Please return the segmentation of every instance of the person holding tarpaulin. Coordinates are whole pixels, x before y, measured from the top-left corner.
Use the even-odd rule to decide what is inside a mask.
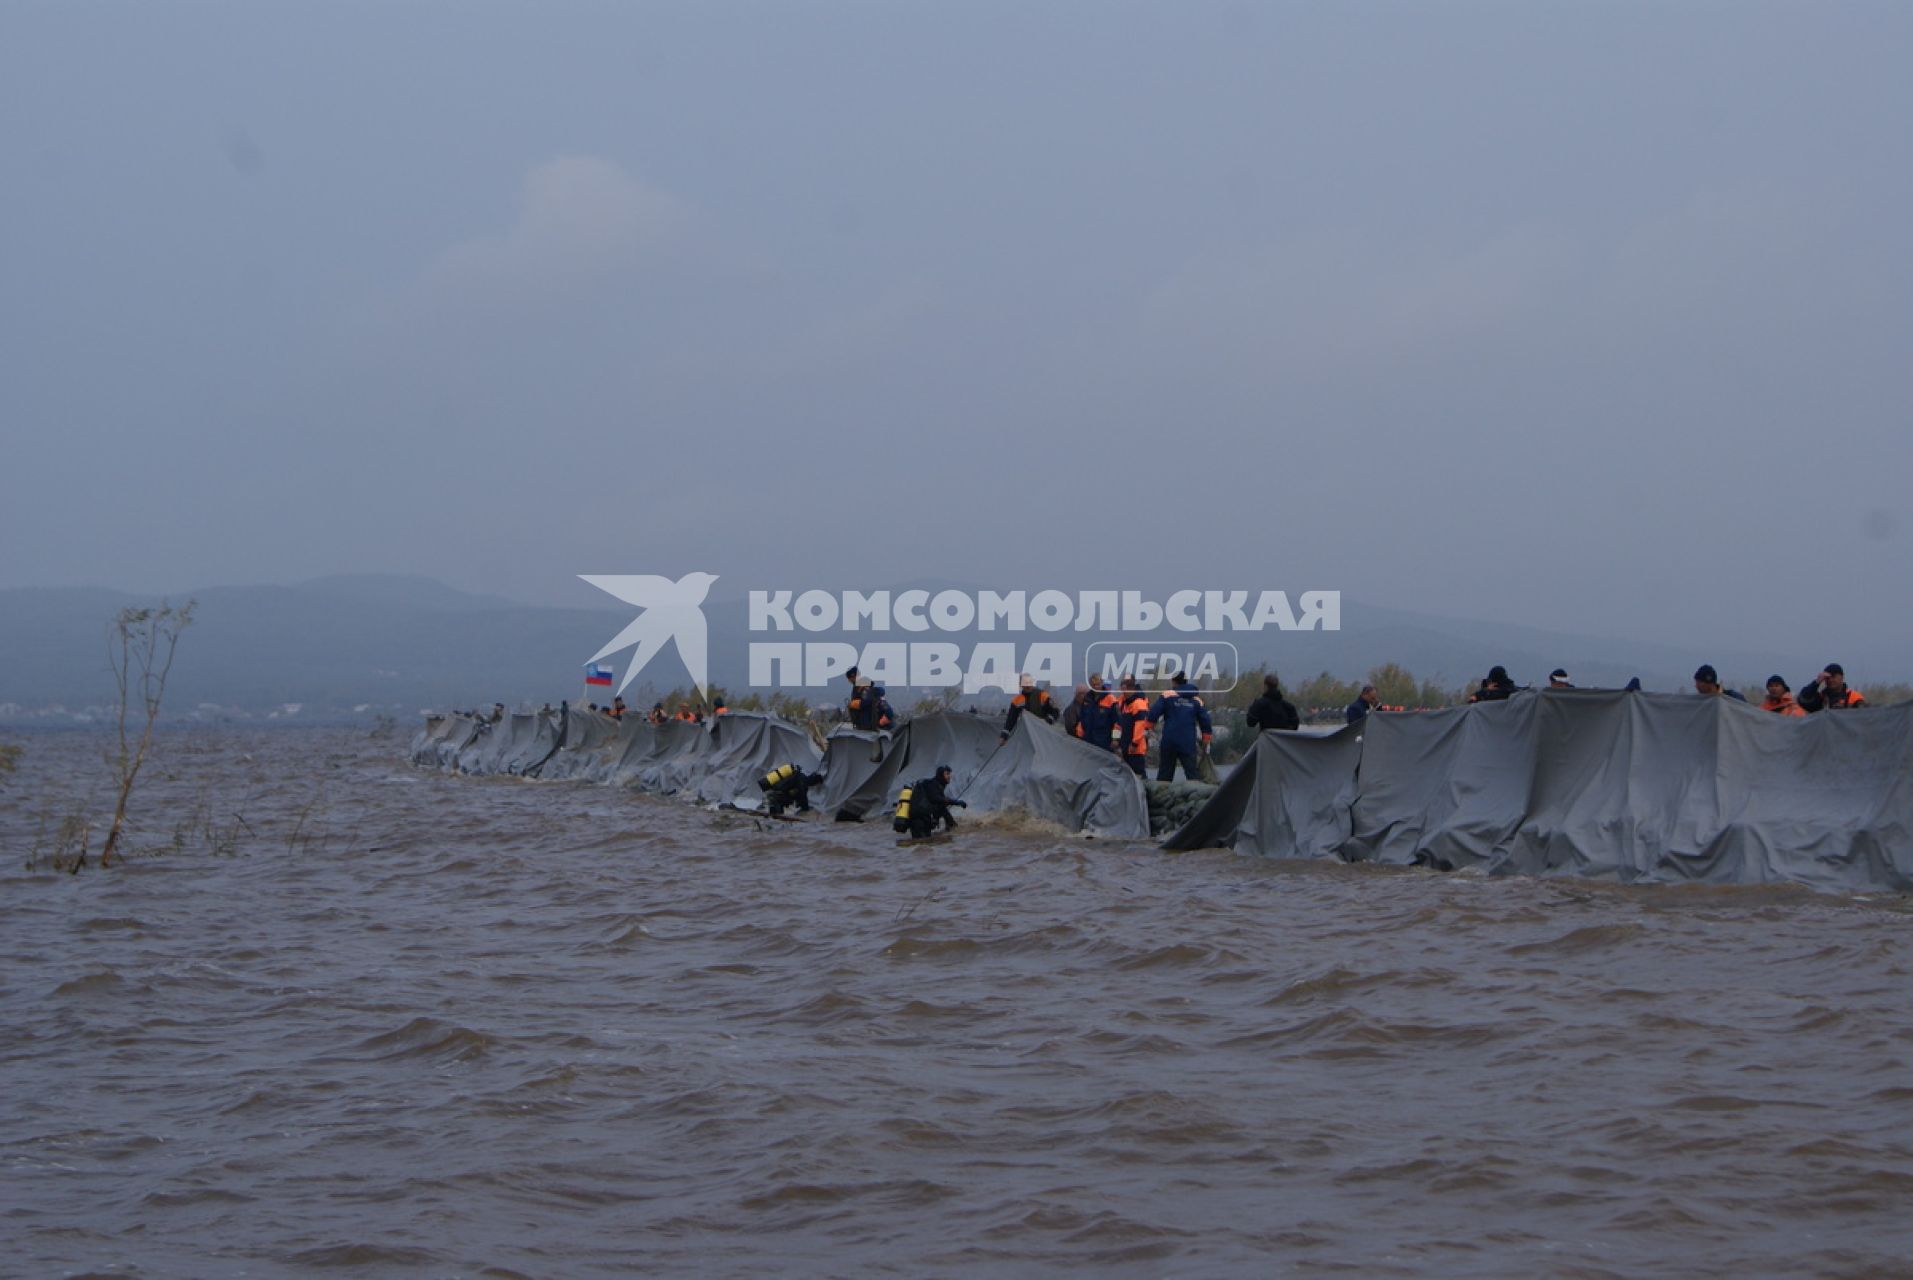
[[[893,713],[883,686],[863,679],[855,666],[845,673],[852,686],[852,693],[845,706],[848,721],[854,729],[867,731],[880,731],[889,729],[893,722]]]
[[[1186,781],[1200,781],[1199,753],[1205,753],[1213,737],[1213,722],[1196,686],[1188,681],[1184,673],[1179,670],[1171,679],[1171,688],[1162,692],[1149,708],[1148,717],[1150,723],[1161,726],[1159,742],[1160,760],[1157,777],[1158,782],[1173,782],[1177,762],[1181,763]]]
[[[1014,729],[1018,719],[1026,710],[1051,723],[1056,723],[1061,713],[1046,688],[1039,687],[1033,677],[1027,673],[1020,676],[1020,692],[1012,700],[998,741],[1006,741]]]
[[[1468,703],[1474,703],[1505,700],[1510,699],[1516,690],[1516,686],[1504,667],[1500,665],[1494,665],[1476,691],[1469,696]]]

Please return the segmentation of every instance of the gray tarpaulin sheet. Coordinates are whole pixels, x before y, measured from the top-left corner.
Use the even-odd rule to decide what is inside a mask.
[[[684,794],[702,803],[728,803],[751,809],[762,803],[756,780],[777,765],[793,761],[808,770],[816,768],[821,756],[807,731],[771,716],[732,712],[703,725],[674,721],[655,726],[637,718],[619,722],[593,712],[572,710],[567,714],[516,714],[494,725],[462,715],[431,716],[413,742],[411,756],[416,764],[474,774],[505,774],[609,783],[661,795]]]
[[[1207,804],[1165,842],[1165,848],[1186,849],[1232,844],[1239,849],[1287,849],[1292,857],[1335,856],[1350,839],[1361,739],[1354,727],[1327,736],[1284,732],[1263,733],[1247,757],[1232,770]]]
[[[888,816],[902,787],[947,764],[953,769],[953,793],[960,796],[997,747],[1000,720],[953,711],[917,716],[892,733],[880,734],[841,728],[831,735],[826,761],[826,782],[820,807],[847,820]]]
[[[533,769],[558,745],[559,721],[557,715],[522,713],[507,716],[499,722],[460,714],[432,715],[412,743],[411,757],[415,763],[459,772],[521,774]]]
[[[1673,694],[1549,691],[1444,712],[1373,714],[1359,727],[1307,744],[1295,734],[1266,734],[1213,800],[1167,843],[1172,849],[1222,845],[1276,857],[1338,856],[1348,860],[1481,868],[1492,873],[1582,875],[1629,882],[1800,883],[1823,889],[1865,891],[1913,889],[1913,704],[1797,718],[1776,716],[1735,700]],[[1348,835],[1337,841],[1337,824],[1345,811]]]
[[[444,770],[456,769],[459,754],[479,732],[479,722],[472,717],[458,714],[435,715],[427,716],[426,725],[413,740],[411,756],[414,763]]]
[[[899,730],[880,732],[840,728],[831,733],[827,741],[824,764],[825,784],[813,800],[820,809],[843,820],[864,820],[883,808],[886,796],[896,788],[895,778],[906,753],[899,740],[907,740],[908,723]]]
[[[604,715],[572,709],[564,721],[564,741],[561,748],[537,772],[536,777],[557,780],[573,779],[596,782],[605,782],[623,755],[627,738],[632,731],[645,722],[639,719],[618,721]]]
[[[1147,804],[1142,782],[1114,753],[1093,747],[1032,715],[1020,716],[1009,740],[992,754],[969,785],[954,789],[973,812],[1022,811],[1075,832],[1107,837],[1145,839],[1150,835]]]
[[[558,744],[558,717],[535,713],[509,714],[496,723],[481,723],[477,732],[457,754],[456,768],[463,773],[522,775],[542,762]]]
[[[709,725],[709,752],[702,757],[702,771],[694,789],[700,802],[732,804],[740,808],[760,808],[764,797],[756,782],[772,769],[784,763],[793,763],[806,772],[815,771],[823,756],[807,731],[776,717],[751,713],[731,713],[717,718]]]
[[[814,771],[822,755],[806,730],[774,717],[733,712],[702,725],[673,721],[657,726],[632,718],[621,723],[585,710],[563,714],[516,714],[493,726],[462,715],[431,716],[411,746],[416,764],[462,772],[590,781],[748,809],[762,805],[756,780],[786,761]],[[855,817],[887,815],[900,788],[948,763],[954,771],[953,794],[967,802],[971,813],[1020,811],[1079,833],[1141,839],[1150,834],[1142,783],[1109,752],[1092,748],[1033,717],[1023,717],[1016,732],[999,749],[995,719],[952,712],[917,717],[892,733],[881,735],[842,730],[832,736],[823,793],[812,797],[819,808]]]

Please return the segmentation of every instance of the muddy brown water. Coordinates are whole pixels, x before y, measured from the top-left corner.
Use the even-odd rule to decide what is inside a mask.
[[[1265,862],[970,823],[951,844],[900,851],[884,827],[759,824],[601,787],[435,776],[403,763],[404,739],[288,731],[167,735],[136,810],[142,857],[72,877],[24,867],[64,812],[107,813],[95,735],[29,734],[19,774],[0,786],[1,1273],[12,1275],[817,1275],[1902,1276],[1913,1272],[1913,959],[1906,902],[1739,888],[1649,888]]]

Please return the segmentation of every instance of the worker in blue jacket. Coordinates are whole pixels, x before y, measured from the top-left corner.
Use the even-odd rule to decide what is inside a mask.
[[[1148,720],[1160,728],[1159,748],[1160,758],[1157,780],[1163,782],[1173,781],[1176,764],[1181,761],[1186,782],[1199,780],[1198,752],[1205,752],[1213,738],[1213,722],[1196,688],[1180,671],[1172,679],[1172,688],[1160,694],[1149,709]]]
[[[1075,735],[1090,745],[1104,751],[1116,751],[1118,744],[1118,721],[1120,714],[1119,702],[1116,696],[1107,690],[1103,675],[1093,673],[1089,678],[1089,686],[1077,703],[1078,715],[1074,731]]]

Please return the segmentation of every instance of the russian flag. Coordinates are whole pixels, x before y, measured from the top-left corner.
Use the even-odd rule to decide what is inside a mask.
[[[613,671],[609,668],[594,662],[586,665],[585,670],[585,684],[608,686],[613,684]]]

